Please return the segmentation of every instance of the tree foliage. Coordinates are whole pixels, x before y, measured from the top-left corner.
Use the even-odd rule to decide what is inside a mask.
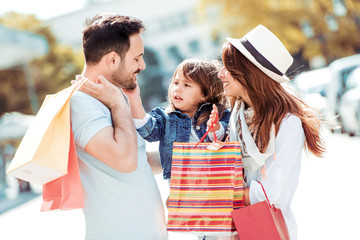
[[[44,36],[48,42],[49,50],[46,56],[35,60],[30,63],[30,71],[34,82],[34,86],[40,105],[47,94],[52,94],[70,85],[70,80],[81,71],[83,64],[83,58],[80,52],[74,52],[71,47],[58,44],[55,37],[51,32],[51,29],[33,15],[24,15],[11,12],[0,17],[0,24],[12,29],[21,30]],[[29,114],[32,113],[28,91],[25,78],[25,74],[21,66],[14,66],[13,68],[0,71],[0,116],[5,112],[18,111]]]
[[[278,36],[292,54],[296,54],[300,53],[304,59],[309,60],[316,56],[323,56],[328,63],[333,60],[342,57],[354,54],[360,50],[360,2],[356,0],[307,0],[299,1],[277,0],[250,1],[246,0],[225,0],[221,1],[211,0],[201,0],[200,9],[205,17],[216,18],[212,21],[214,24],[214,35],[223,38],[229,35],[235,38],[239,38],[259,24],[261,24],[267,27]]]

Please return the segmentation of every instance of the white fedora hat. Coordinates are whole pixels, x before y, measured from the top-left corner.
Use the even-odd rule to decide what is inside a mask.
[[[232,44],[236,48],[248,59],[268,76],[274,80],[280,83],[285,82],[289,80],[285,73],[292,64],[293,62],[293,58],[282,43],[272,32],[262,25],[258,25],[241,39],[227,38],[228,42]]]

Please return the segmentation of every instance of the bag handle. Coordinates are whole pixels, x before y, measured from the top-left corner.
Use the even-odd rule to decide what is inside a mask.
[[[198,145],[198,144],[203,142],[206,136],[207,136],[211,129],[213,129],[214,131],[214,139],[215,143],[217,141],[217,137],[215,133],[214,127],[215,122],[218,120],[218,115],[217,113],[215,120],[211,122],[211,126],[210,127],[203,136],[197,143],[194,147],[194,150]]]
[[[276,208],[273,203],[272,205],[269,200],[265,190],[261,182],[257,180],[256,180],[261,186],[266,198],[266,200],[270,208],[273,207],[276,212]]]

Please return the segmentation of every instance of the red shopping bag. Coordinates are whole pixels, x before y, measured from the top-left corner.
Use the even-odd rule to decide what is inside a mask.
[[[231,211],[243,207],[243,198],[244,194],[242,170],[242,162],[240,146],[239,142],[227,142],[218,150],[212,150],[207,148],[214,143],[187,143],[175,142],[173,145],[173,153],[168,211],[168,220],[167,227],[168,231],[189,232],[197,234],[216,235],[230,236],[236,234],[235,226],[232,220]]]
[[[42,191],[43,200],[41,208],[41,211],[46,211],[58,209],[66,210],[67,209],[76,209],[84,207],[84,197],[81,182],[78,163],[72,130],[70,127],[70,141],[68,163],[68,167],[67,174],[61,177],[43,185],[43,193]]]
[[[262,188],[266,197],[266,201],[264,201],[239,209],[232,211],[233,220],[234,220],[237,231],[241,240],[290,240],[289,235],[287,227],[283,216],[281,210],[273,205],[271,205],[262,184],[258,181]]]

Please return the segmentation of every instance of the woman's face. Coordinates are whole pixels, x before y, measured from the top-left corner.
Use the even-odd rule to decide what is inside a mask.
[[[234,79],[234,78],[227,69],[223,66],[218,74],[218,76],[222,81],[224,89],[225,95],[228,97],[241,97],[247,104],[251,106],[252,105],[248,95],[245,89],[241,84],[240,82]]]

